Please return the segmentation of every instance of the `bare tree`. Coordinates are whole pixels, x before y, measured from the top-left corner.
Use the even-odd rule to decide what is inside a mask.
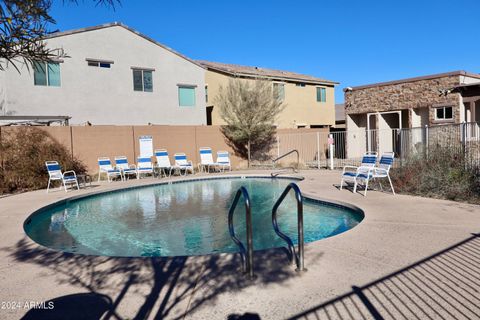
[[[273,91],[271,83],[263,80],[251,80],[231,79],[227,87],[220,87],[219,93],[215,99],[216,104],[219,106],[221,118],[226,122],[226,126],[221,127],[224,135],[234,144],[238,147],[237,151],[242,150],[242,146],[246,151],[246,156],[248,160],[248,166],[250,166],[252,151],[253,147],[257,149],[271,142],[274,136],[275,130],[274,124],[276,119],[280,112],[284,109],[285,105],[279,96],[277,92]]]
[[[56,57],[65,57],[67,54],[58,48],[47,48],[46,44],[43,40],[46,36],[58,30],[50,30],[49,27],[55,25],[55,20],[48,14],[52,4],[52,0],[0,0],[0,71],[5,70],[5,63],[9,63],[18,71],[17,63],[24,63],[28,66],[37,60],[42,61],[46,61]],[[94,0],[97,5],[102,4],[114,8],[114,5],[120,0]],[[70,2],[77,3],[77,0],[63,0]]]

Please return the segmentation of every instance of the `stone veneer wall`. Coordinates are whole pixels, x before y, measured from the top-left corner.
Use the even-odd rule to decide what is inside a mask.
[[[345,114],[363,114],[373,112],[378,112],[402,110],[414,108],[429,108],[429,120],[430,124],[436,124],[433,106],[453,106],[453,122],[460,123],[460,104],[461,98],[459,94],[450,94],[446,96],[440,95],[439,90],[444,90],[460,84],[460,77],[456,75],[439,78],[419,80],[394,84],[388,84],[379,86],[355,89],[352,91],[345,91]],[[411,124],[410,113],[409,115],[409,124]]]

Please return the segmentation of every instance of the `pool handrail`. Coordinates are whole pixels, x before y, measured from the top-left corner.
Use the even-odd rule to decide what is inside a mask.
[[[282,159],[293,153],[296,153],[297,157],[297,159],[296,166],[292,166],[284,168],[284,169],[277,172],[272,172],[270,176],[275,177],[287,170],[290,169],[292,169],[296,174],[298,167],[299,169],[299,160],[300,160],[299,156],[299,152],[297,149],[293,149],[289,151],[272,160],[272,168],[275,169],[277,164],[277,161]]]
[[[300,190],[297,184],[291,182],[285,189],[279,198],[274,205],[272,211],[272,223],[274,230],[280,238],[281,238],[287,243],[289,254],[290,261],[292,264],[294,257],[297,267],[296,272],[307,271],[304,267],[304,241],[303,218],[303,198]],[[294,190],[297,204],[298,235],[298,252],[295,251],[295,247],[290,237],[280,231],[277,220],[277,211],[280,205],[283,201],[290,190]]]
[[[253,268],[253,237],[252,224],[251,209],[250,200],[248,192],[245,187],[241,186],[237,191],[235,197],[231,206],[229,210],[228,217],[228,226],[230,235],[232,239],[237,245],[240,249],[240,253],[242,261],[243,269],[244,273],[246,273],[250,279],[255,279]],[[246,218],[246,226],[247,246],[247,250],[245,247],[235,234],[233,223],[233,214],[241,196],[243,196],[245,206]]]

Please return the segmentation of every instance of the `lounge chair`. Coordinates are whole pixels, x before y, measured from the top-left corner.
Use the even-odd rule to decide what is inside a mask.
[[[167,150],[163,149],[158,149],[153,153],[155,153],[156,161],[157,161],[156,166],[160,171],[160,175],[163,172],[164,175],[167,176],[167,169],[170,177],[173,169],[173,168],[170,162],[169,156]]]
[[[127,157],[123,156],[116,156],[115,158],[115,162],[116,168],[120,170],[122,175],[122,179],[124,180],[128,177],[133,176],[137,177],[137,172],[136,167],[134,164],[130,165],[128,163]]]
[[[102,173],[106,173],[108,182],[111,182],[111,178],[114,177],[120,177],[120,179],[122,179],[122,175],[120,170],[115,168],[112,166],[110,158],[106,157],[100,157],[98,158],[99,170],[98,177],[98,181],[100,181]]]
[[[370,179],[375,180],[384,178],[388,178],[393,195],[395,195],[394,188],[391,179],[389,175],[389,170],[393,164],[394,158],[394,152],[384,152],[381,157],[378,166],[375,166],[371,171],[371,175],[361,175],[357,177],[357,182],[354,188],[354,192],[356,192],[356,186],[359,181],[364,181],[367,187]],[[381,182],[379,181],[380,188],[383,189]],[[364,196],[366,196],[367,188],[366,186]]]
[[[47,193],[49,192],[49,188],[52,181],[61,181],[62,185],[67,193],[67,185],[76,186],[78,191],[79,187],[75,171],[71,170],[62,173],[60,165],[57,161],[47,161],[45,162],[49,176],[47,188]]]
[[[218,167],[218,164],[214,162],[211,148],[207,147],[203,147],[199,149],[200,157],[201,162],[198,165],[199,171],[202,172],[206,168],[206,172],[210,172],[210,169]]]
[[[224,172],[227,167],[230,172],[231,170],[231,164],[229,156],[229,152],[225,151],[218,151],[217,154],[217,160],[216,162],[220,169]]]
[[[151,157],[144,157],[140,156],[138,157],[137,158],[137,179],[140,179],[142,174],[146,174],[144,175],[150,174],[154,175],[153,166],[151,159]]]
[[[340,185],[340,190],[342,190],[344,182],[354,182],[354,193],[356,192],[357,182],[357,178],[370,177],[373,175],[373,168],[375,167],[377,158],[377,152],[366,152],[362,158],[361,164],[359,167],[355,166],[344,166],[342,174],[342,177]],[[368,188],[368,180],[367,178],[366,189]]]
[[[194,170],[192,162],[188,160],[185,153],[175,153],[174,157],[175,161],[175,164],[174,169],[179,171],[181,175],[182,171],[187,175],[188,171],[190,171],[193,175],[194,171]]]

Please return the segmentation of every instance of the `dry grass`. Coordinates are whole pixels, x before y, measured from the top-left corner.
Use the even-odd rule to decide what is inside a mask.
[[[437,198],[480,204],[480,168],[471,165],[472,162],[466,160],[464,155],[456,150],[445,147],[439,147],[429,151],[428,157],[419,156],[411,158],[401,167],[392,169],[392,179],[395,187],[399,192],[416,195]]]
[[[86,169],[85,165],[73,157],[64,146],[55,140],[47,133],[40,129],[31,127],[26,129],[22,127],[17,130],[9,130],[8,133],[2,132],[0,143],[0,194],[7,193],[12,193],[33,190],[47,187],[48,177],[45,161],[52,160],[59,162],[63,171],[70,170],[75,170],[77,174],[84,173]]]

